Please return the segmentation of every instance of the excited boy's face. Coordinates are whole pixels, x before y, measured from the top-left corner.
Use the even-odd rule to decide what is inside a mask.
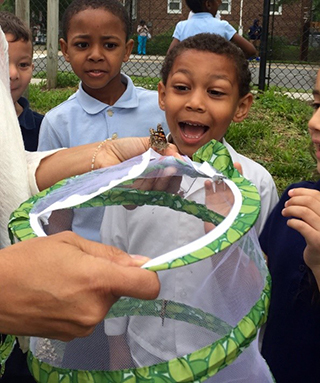
[[[65,58],[71,65],[75,73],[83,81],[83,89],[93,97],[105,102],[104,98],[109,96],[118,99],[120,90],[122,92],[120,79],[120,71],[122,63],[128,61],[133,45],[133,40],[126,41],[126,33],[122,21],[116,16],[110,12],[104,9],[95,9],[89,8],[78,13],[73,16],[70,22],[67,42],[62,39],[60,40],[61,48]]]
[[[252,102],[252,95],[248,94],[239,99],[239,88],[235,66],[231,60],[226,56],[204,51],[191,49],[177,55],[165,86],[161,81],[158,87],[160,108],[165,111],[168,125],[174,142],[180,152],[190,157],[202,146],[213,139],[221,141],[232,121],[241,122],[247,115]]]
[[[313,105],[314,107],[314,112],[312,117],[309,121],[308,125],[309,131],[315,150],[315,154],[317,161],[317,169],[320,174],[320,70],[319,70],[317,75],[315,87],[313,91],[314,101]]]

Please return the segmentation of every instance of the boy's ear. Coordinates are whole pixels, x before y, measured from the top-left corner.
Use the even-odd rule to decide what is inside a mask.
[[[250,93],[249,93],[240,99],[234,116],[232,120],[235,122],[240,122],[244,120],[247,116],[251,107],[253,100],[253,95]]]
[[[126,50],[125,55],[123,59],[123,62],[127,62],[129,60],[133,47],[134,43],[133,39],[129,39],[126,44],[126,48],[125,48]]]
[[[159,106],[161,110],[165,111],[165,86],[161,80],[158,84],[158,100]]]
[[[61,50],[66,61],[69,62],[68,47],[68,45],[66,41],[62,38],[61,37],[59,41],[60,43]]]

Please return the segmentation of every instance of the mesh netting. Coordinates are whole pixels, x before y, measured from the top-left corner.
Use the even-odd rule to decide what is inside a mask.
[[[235,170],[224,147],[220,143],[212,142],[197,152],[196,158],[207,162],[200,163],[160,156],[151,150],[140,157],[108,169],[103,169],[64,181],[27,202],[14,214],[10,225],[13,233],[20,239],[49,234],[70,228],[77,232],[81,221],[81,233],[85,234],[94,228],[103,243],[114,245],[132,254],[143,254],[152,258],[144,267],[157,271],[161,282],[161,290],[158,298],[152,302],[123,297],[117,302],[91,335],[68,342],[37,338],[31,340],[29,361],[32,373],[39,382],[131,382],[149,380],[161,382],[194,382],[208,380],[214,382],[272,382],[272,376],[258,349],[256,337],[259,327],[265,322],[269,300],[269,276],[253,226],[259,213],[260,200],[256,188]],[[171,179],[164,191],[164,182],[167,178]],[[209,181],[208,185],[205,192],[204,183]]]

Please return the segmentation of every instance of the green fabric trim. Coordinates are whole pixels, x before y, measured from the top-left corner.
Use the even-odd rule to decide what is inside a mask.
[[[202,162],[206,161],[226,176],[232,179],[239,189],[243,199],[240,211],[230,228],[212,243],[200,249],[173,261],[149,268],[156,271],[178,267],[196,262],[206,258],[223,250],[242,237],[254,224],[260,212],[260,197],[255,186],[249,181],[242,177],[234,167],[229,153],[225,147],[220,143],[213,140],[208,143],[197,151],[193,157],[194,161]],[[151,191],[144,191],[133,189],[128,189],[121,187],[116,187],[78,206],[82,208],[96,206],[119,205],[135,204],[140,205],[148,204],[153,205],[166,206],[175,210],[185,212],[192,215],[215,224],[219,224],[224,217],[208,209],[204,205],[185,200],[178,196],[163,192]],[[29,214],[33,206],[38,200],[52,191],[64,185],[66,180],[58,183],[52,187],[36,195],[21,205],[11,216],[9,227],[11,234],[21,240],[29,239],[36,236],[30,225],[29,218]]]
[[[146,301],[132,298],[121,298],[118,302],[114,304],[108,313],[105,319],[137,316],[159,316],[159,321],[163,318],[172,319],[203,327],[222,336],[232,330],[232,326],[218,318],[197,308],[191,307],[185,304],[172,301],[166,301],[166,307],[163,311],[163,304],[164,300],[159,299],[150,301]]]
[[[201,382],[216,374],[221,370],[233,362],[252,341],[257,335],[258,330],[266,321],[270,301],[271,285],[271,280],[270,275],[268,275],[265,286],[261,294],[260,298],[245,317],[239,321],[236,327],[230,330],[227,335],[215,342],[203,348],[182,357],[173,359],[169,361],[146,367],[132,369],[113,371],[94,371],[72,370],[54,367],[46,363],[40,361],[29,352],[28,361],[30,370],[37,381],[41,383],[99,383],[106,382],[117,383],[128,382],[132,383],[148,381],[169,383],[178,382],[190,383],[195,382]]]
[[[14,347],[15,343],[15,336],[10,335],[6,335],[6,336],[3,342],[1,343],[0,344],[0,377],[4,374],[5,368],[5,363],[8,358],[10,355]]]

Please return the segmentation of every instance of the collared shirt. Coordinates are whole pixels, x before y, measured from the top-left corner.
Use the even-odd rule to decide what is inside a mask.
[[[19,117],[18,116],[19,123],[23,138],[25,149],[29,151],[36,151],[38,146],[38,141],[40,126],[43,119],[45,115],[43,115],[31,110],[29,106],[29,101],[23,97],[19,97],[18,103],[22,106],[23,110]]]
[[[116,134],[118,138],[134,136],[142,137],[149,136],[149,128],[156,129],[158,123],[161,123],[164,130],[167,134],[168,130],[164,112],[158,107],[158,93],[155,91],[147,90],[140,87],[135,87],[131,79],[122,73],[122,82],[126,83],[126,90],[114,105],[107,105],[88,95],[83,89],[81,83],[77,92],[64,102],[51,110],[46,114],[41,126],[38,150],[45,150],[63,147],[72,147],[89,143],[102,141]]]
[[[260,214],[255,225],[258,235],[260,234],[270,213],[279,200],[276,186],[274,181],[270,173],[261,165],[249,158],[237,153],[231,145],[227,143],[225,139],[221,142],[225,145],[229,152],[232,159],[233,163],[238,162],[242,165],[242,175],[247,179],[251,181],[257,188],[260,195],[261,201],[261,209]]]
[[[183,21],[178,22],[173,33],[173,37],[181,41],[191,36],[201,33],[214,33],[222,36],[228,40],[231,40],[234,35],[236,31],[228,22],[224,20],[220,20],[214,17],[208,12],[202,12],[193,14],[191,18]]]
[[[202,310],[224,320],[234,326],[250,309],[259,297],[263,284],[262,279],[257,270],[241,250],[241,246],[245,247],[246,239],[242,238],[239,242],[213,256],[190,265],[159,273],[161,289],[158,299],[164,299],[182,303]],[[120,206],[107,206],[101,229],[102,242],[117,247],[132,254],[142,254],[153,258],[187,244],[199,238],[205,234],[203,222],[194,216],[157,206],[144,205],[133,210]],[[115,336],[126,333],[129,345],[133,352],[132,357],[136,366],[144,366],[146,359],[150,365],[192,352],[217,340],[220,335],[205,329],[199,330],[196,325],[187,324],[182,321],[166,319],[162,323],[160,317],[150,315],[146,317],[132,316],[105,320],[105,331],[108,336]],[[211,382],[229,382],[235,375],[239,381],[269,383],[273,381],[268,367],[259,352],[256,338],[244,353],[229,366],[207,381]],[[204,179],[199,178],[193,179],[182,177],[179,194],[184,192],[184,198],[203,203],[205,198]],[[260,166],[253,161],[240,161],[244,168],[249,165],[260,171]],[[253,229],[249,234],[258,243],[256,235]],[[269,205],[265,212],[270,213],[273,207]],[[228,150],[232,149],[233,155],[237,154],[228,144]],[[242,301],[241,310],[236,302]]]
[[[39,150],[45,150],[63,147],[72,147],[89,143],[102,141],[116,134],[118,138],[127,137],[141,137],[150,136],[149,128],[156,129],[157,124],[161,124],[165,133],[169,133],[164,113],[158,105],[158,92],[135,87],[131,79],[122,73],[122,82],[126,84],[126,90],[113,106],[107,105],[88,95],[83,89],[81,83],[78,91],[67,100],[50,111],[45,115],[41,127],[39,139]],[[103,209],[98,212],[89,208],[84,211],[75,211],[72,223],[72,230],[87,239],[100,241],[100,227],[103,214]],[[90,222],[89,227],[86,222]]]

